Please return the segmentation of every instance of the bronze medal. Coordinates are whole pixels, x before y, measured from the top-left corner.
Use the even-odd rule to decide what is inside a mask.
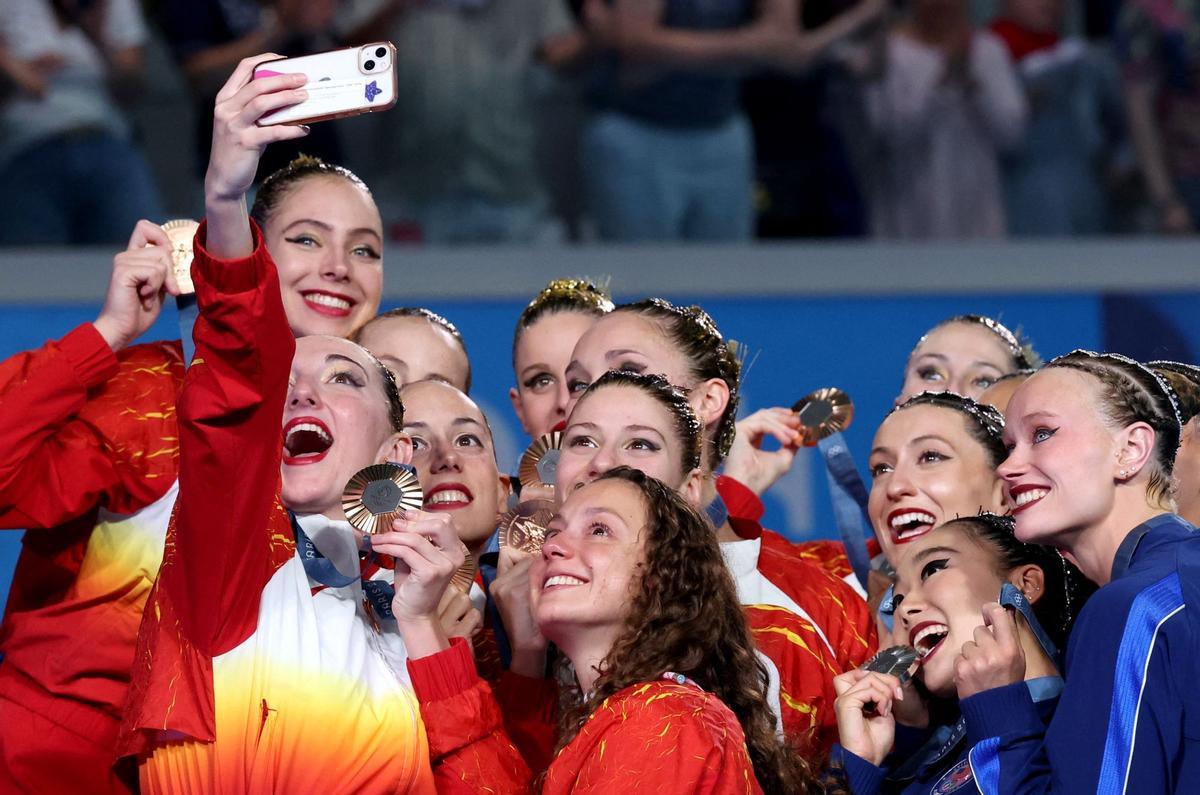
[[[199,226],[198,222],[188,219],[175,219],[160,225],[172,244],[171,255],[174,275],[182,295],[192,294],[196,291],[190,274],[193,257],[193,239]]]
[[[563,436],[562,432],[556,431],[541,436],[531,444],[522,456],[519,464],[518,477],[522,486],[532,487],[541,485],[553,487],[555,485],[561,445]]]
[[[416,476],[409,470],[395,464],[386,463],[369,466],[359,471],[349,480],[343,493],[343,509],[347,519],[354,527],[367,534],[374,534],[389,531],[395,518],[403,511],[422,508],[423,502],[423,492]]]
[[[813,447],[821,440],[837,432],[845,430],[851,423],[854,412],[853,405],[847,393],[840,389],[827,387],[816,390],[803,398],[791,408],[799,415],[804,446]]]
[[[469,594],[475,579],[475,564],[474,559],[465,544],[459,543],[465,556],[464,562],[451,577],[450,586],[459,589],[464,593]]]
[[[499,544],[501,548],[510,547],[531,554],[539,553],[545,539],[547,526],[555,514],[554,504],[548,500],[536,499],[523,502],[505,514],[500,524],[499,533]]]

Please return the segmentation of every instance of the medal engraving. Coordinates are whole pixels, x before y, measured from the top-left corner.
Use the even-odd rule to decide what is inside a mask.
[[[522,486],[555,486],[563,432],[553,432],[544,435],[532,443],[522,456],[519,466],[518,477]]]
[[[501,547],[510,547],[531,554],[538,554],[545,540],[547,526],[554,515],[554,505],[550,501],[538,499],[523,502],[507,513],[500,523],[499,542]]]
[[[404,510],[417,509],[423,505],[423,492],[415,475],[409,470],[395,464],[388,463],[369,466],[361,470],[350,479],[343,493],[343,509],[347,519],[353,526],[365,533],[371,534],[389,531],[395,518]]]
[[[176,219],[164,223],[161,227],[166,234],[171,244],[171,255],[174,275],[182,295],[193,294],[195,289],[191,274],[191,266],[194,254],[193,249],[193,239],[199,226],[198,222],[188,219]]]

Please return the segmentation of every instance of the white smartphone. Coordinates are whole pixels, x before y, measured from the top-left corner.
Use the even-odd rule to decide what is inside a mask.
[[[303,73],[309,78],[303,88],[308,92],[308,98],[300,103],[268,113],[257,121],[258,126],[305,124],[390,109],[396,102],[395,46],[389,42],[378,42],[359,47],[345,48],[312,55],[262,62],[255,68],[254,79],[287,74]]]

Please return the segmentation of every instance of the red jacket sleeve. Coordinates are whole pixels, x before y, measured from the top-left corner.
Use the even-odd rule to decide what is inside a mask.
[[[203,245],[206,228],[203,224],[196,237],[193,273],[201,312],[193,333],[197,348],[179,401],[180,491],[166,539],[159,577],[143,611],[118,749],[120,755],[146,753],[165,738],[213,741],[215,729],[211,658],[237,646],[255,630],[262,591],[276,569],[295,553],[288,515],[279,501],[282,415],[295,344],[284,314],[275,268],[254,226],[255,250],[248,259],[224,262],[210,258]]]
[[[130,347],[116,356],[90,322],[35,351],[18,354],[0,364],[0,415],[10,419],[0,424],[0,528],[46,528],[62,524],[100,506],[116,513],[129,513],[159,499],[176,479],[177,444],[174,409],[184,367],[178,343],[155,343]]]
[[[439,795],[486,792],[496,795],[531,792],[532,776],[521,755],[505,733],[499,707],[488,685],[478,677],[469,645],[462,638],[454,638],[450,649],[435,655],[408,661],[408,668],[420,707],[430,746],[430,754]]]
[[[539,771],[548,768],[552,760],[556,743],[559,688],[554,679],[538,679],[504,671],[493,686],[494,694],[501,710],[505,730],[522,755],[531,770]]]
[[[295,343],[284,312],[277,274],[258,229],[254,227],[255,251],[244,260],[216,261],[204,248],[206,224],[196,234],[193,275],[200,312],[194,331],[196,351],[178,404],[181,448],[180,487],[170,544],[178,565],[164,570],[160,583],[175,605],[185,635],[200,653],[212,658],[235,647],[255,630],[261,593],[277,566],[277,546],[287,547],[290,537],[279,502],[282,419]]]

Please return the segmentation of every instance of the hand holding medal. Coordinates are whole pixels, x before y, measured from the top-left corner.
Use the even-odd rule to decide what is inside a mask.
[[[130,238],[127,248],[114,257],[113,270],[102,311],[94,323],[96,329],[114,351],[120,350],[135,340],[156,321],[163,305],[164,294],[178,295],[178,288],[175,280],[171,258],[172,242],[164,230],[151,222],[142,220],[138,222]]]
[[[840,742],[846,749],[877,766],[893,748],[896,720],[893,714],[893,702],[905,700],[904,686],[920,658],[915,649],[905,646],[897,646],[883,650],[860,668],[848,671],[834,678],[833,682],[837,696],[835,703]]]

